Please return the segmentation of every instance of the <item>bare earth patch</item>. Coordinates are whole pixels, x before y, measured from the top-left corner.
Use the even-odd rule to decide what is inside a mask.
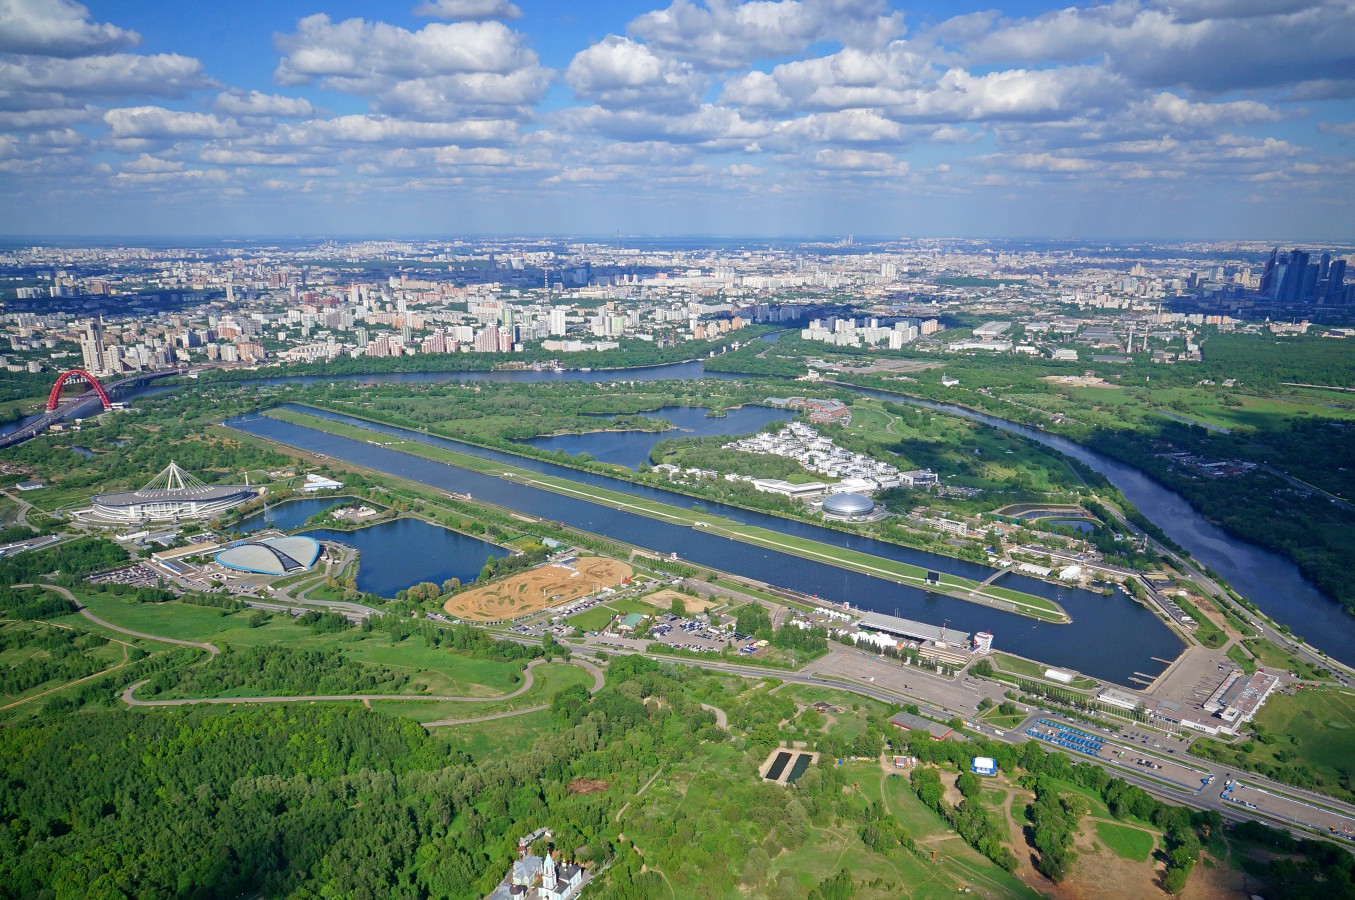
[[[444,608],[451,616],[474,621],[496,621],[512,619],[575,600],[606,587],[615,587],[631,577],[634,570],[624,562],[601,557],[581,557],[570,567],[555,565],[541,566],[490,584],[454,595],[445,602]]]
[[[572,794],[590,794],[603,792],[610,787],[610,783],[604,781],[592,779],[579,778],[569,784],[568,789]]]
[[[670,589],[664,589],[641,598],[646,602],[666,611],[670,608],[674,599],[681,599],[688,616],[706,612],[718,604],[706,598],[690,596]]]
[[[1121,386],[1108,383],[1099,377],[1077,376],[1060,376],[1053,375],[1043,377],[1042,380],[1052,383],[1078,387],[1087,387],[1113,389],[1119,390]]]
[[[1075,841],[1075,850],[1078,855],[1065,882],[1045,888],[1052,896],[1061,900],[1118,900],[1122,898],[1152,898],[1169,896],[1157,885],[1163,866],[1153,858],[1144,863],[1125,859],[1108,849],[1100,846],[1095,837],[1094,821],[1089,817],[1083,820],[1083,829]]]

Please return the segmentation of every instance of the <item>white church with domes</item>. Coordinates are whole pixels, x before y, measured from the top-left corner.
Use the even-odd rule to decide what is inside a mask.
[[[548,829],[540,830],[519,840],[519,857],[503,882],[488,896],[487,900],[571,900],[578,895],[591,876],[590,872],[572,863],[556,863],[554,851],[542,856],[528,855],[527,850],[533,842],[542,837],[554,837]]]

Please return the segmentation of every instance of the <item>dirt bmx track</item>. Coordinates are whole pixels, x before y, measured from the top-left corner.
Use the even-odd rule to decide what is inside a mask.
[[[613,587],[622,583],[633,574],[630,566],[617,560],[598,557],[579,557],[571,567],[556,565],[542,566],[487,585],[456,594],[447,600],[444,607],[449,615],[466,620],[491,622],[516,618],[577,599],[605,587]]]

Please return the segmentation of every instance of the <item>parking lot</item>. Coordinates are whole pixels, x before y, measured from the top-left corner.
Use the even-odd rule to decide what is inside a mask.
[[[162,575],[141,562],[131,565],[90,577],[89,582],[97,584],[116,584],[137,587],[154,587],[158,585]]]
[[[768,643],[753,636],[735,632],[732,619],[722,624],[718,615],[711,618],[701,614],[690,620],[670,614],[656,616],[649,633],[653,640],[671,647],[697,652],[719,653],[728,648],[737,648],[741,655],[755,657]]]

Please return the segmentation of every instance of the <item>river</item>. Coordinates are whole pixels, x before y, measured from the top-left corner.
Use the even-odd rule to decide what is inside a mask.
[[[1306,638],[1336,659],[1355,666],[1355,624],[1340,604],[1323,594],[1285,557],[1232,536],[1203,518],[1186,500],[1135,469],[1091,451],[1065,438],[961,407],[861,388],[846,388],[856,393],[903,403],[911,403],[971,419],[1023,436],[1077,459],[1105,476],[1123,495],[1198,561],[1219,573],[1240,594],[1256,604],[1270,617]],[[340,376],[290,376],[260,377],[249,384],[325,383],[338,380],[383,383],[467,381],[518,382],[586,381],[597,382],[651,381],[711,377],[726,379],[742,377],[729,373],[706,372],[703,363],[698,361],[625,370],[552,372],[546,371],[409,373],[386,373]],[[17,425],[11,422],[1,433]]]

